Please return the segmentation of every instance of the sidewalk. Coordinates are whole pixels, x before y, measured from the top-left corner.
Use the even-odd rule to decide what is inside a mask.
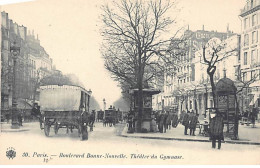
[[[11,121],[10,123],[2,122],[0,124],[0,132],[20,132],[29,131],[30,129],[31,127],[32,129],[32,123],[23,123],[23,126],[19,126],[21,127],[18,129],[12,129],[11,126]]]
[[[120,136],[130,138],[137,138],[152,139],[169,140],[188,141],[207,142],[211,142],[208,137],[202,136],[204,135],[199,135],[199,128],[198,130],[197,128],[195,132],[196,136],[184,135],[184,127],[180,123],[177,128],[170,128],[172,129],[166,131],[166,133],[127,133],[128,128],[126,125]],[[251,126],[241,125],[239,125],[239,140],[232,140],[228,138],[225,138],[224,142],[226,143],[239,144],[260,145],[260,123],[256,123],[256,128],[252,128]],[[188,132],[189,134],[189,129]]]

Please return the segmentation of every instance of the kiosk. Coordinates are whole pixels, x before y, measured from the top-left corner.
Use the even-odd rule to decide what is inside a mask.
[[[143,89],[143,107],[142,120],[141,129],[146,131],[149,132],[151,131],[152,113],[152,95],[160,93],[160,91],[155,89]],[[138,89],[132,89],[131,91],[130,89],[131,101],[131,109],[133,110],[134,114],[134,121],[138,121],[137,120],[138,114]],[[135,122],[134,127],[135,125],[135,132],[137,132],[137,125],[136,127],[137,122]]]
[[[234,84],[234,83],[231,79],[227,78],[221,78],[216,85],[217,99],[217,104],[216,106],[218,110],[224,117],[224,123],[226,127],[224,129],[225,136],[229,137],[232,139],[238,139],[238,113],[236,97],[236,93],[237,89]]]

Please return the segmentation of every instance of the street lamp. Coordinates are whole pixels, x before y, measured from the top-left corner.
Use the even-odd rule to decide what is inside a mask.
[[[104,114],[103,119],[105,119],[105,115],[106,105],[106,101],[104,97],[103,102],[104,110]]]
[[[20,48],[15,41],[12,46],[11,44],[10,50],[11,54],[11,55],[13,59],[13,78],[12,85],[13,83],[12,90],[12,124],[11,128],[14,129],[19,129],[18,115],[18,111],[17,106],[18,105],[17,100],[17,95],[16,86],[17,80],[16,82],[17,70],[17,60],[20,53]]]

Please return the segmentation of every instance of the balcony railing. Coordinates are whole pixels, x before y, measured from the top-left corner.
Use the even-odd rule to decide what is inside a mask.
[[[258,6],[260,6],[260,0],[253,0],[253,3],[249,2],[248,1],[248,5],[247,3],[243,9],[241,9],[241,14],[240,12],[241,15],[245,13]]]

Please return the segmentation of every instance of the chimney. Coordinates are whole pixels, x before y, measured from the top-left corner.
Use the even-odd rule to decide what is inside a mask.
[[[229,22],[227,25],[227,33],[229,33],[230,32],[229,27]]]
[[[204,26],[203,24],[202,29],[204,32]]]
[[[189,29],[189,24],[188,26],[188,31]]]

